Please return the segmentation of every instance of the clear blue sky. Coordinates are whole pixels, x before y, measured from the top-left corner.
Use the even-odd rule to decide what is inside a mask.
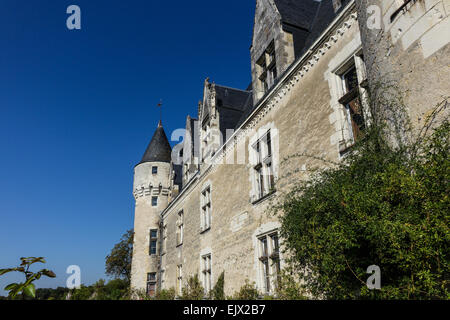
[[[217,83],[245,89],[250,82],[250,63],[249,52],[253,24],[254,0],[205,1],[91,0],[0,0],[0,268],[15,266],[21,256],[44,256],[47,260],[46,267],[55,271],[58,278],[38,280],[37,287],[65,286],[67,266],[74,264],[81,267],[83,284],[91,284],[104,276],[104,258],[125,231],[133,227],[134,201],[132,195],[133,168],[143,154],[157,125],[159,114],[156,104],[163,98],[163,123],[168,135],[175,129],[184,127],[186,115],[195,116],[204,80],[208,76]],[[80,5],[82,13],[82,31],[69,31],[66,27],[66,8],[72,4]],[[20,278],[11,275],[0,279],[0,295],[5,295],[4,286]]]

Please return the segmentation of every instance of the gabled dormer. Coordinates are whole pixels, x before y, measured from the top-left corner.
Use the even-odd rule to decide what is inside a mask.
[[[207,78],[204,85],[204,95],[203,100],[199,105],[198,125],[199,139],[199,149],[200,163],[208,163],[222,145],[234,132],[246,110],[251,109],[252,103],[252,96],[251,91],[242,90],[219,85],[210,82]]]
[[[209,82],[209,78],[205,79],[203,99],[200,109],[199,121],[200,151],[200,162],[208,162],[220,146],[218,113],[216,107],[215,84]]]
[[[186,123],[185,134],[183,145],[183,149],[181,150],[182,166],[182,185],[185,186],[190,180],[193,175],[198,171],[199,159],[199,131],[198,120],[187,115]]]
[[[312,43],[311,38],[315,36],[315,25],[328,21],[334,13],[332,0],[324,0],[320,1],[310,0],[256,0],[256,6],[252,45],[250,50],[251,54],[252,80],[253,96],[255,103],[261,99],[273,86],[277,81],[278,77],[284,73],[294,61],[298,58],[305,52],[305,48]],[[332,10],[324,10],[320,7],[328,7]]]

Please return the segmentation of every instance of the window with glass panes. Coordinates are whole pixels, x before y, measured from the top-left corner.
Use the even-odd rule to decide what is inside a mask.
[[[277,283],[280,272],[279,240],[277,232],[273,232],[258,238],[259,242],[259,257],[261,273],[262,277],[262,281],[265,293],[272,293]]]
[[[151,296],[151,297],[155,296],[156,292],[156,273],[148,273],[147,276],[147,295]]]
[[[202,266],[203,286],[207,294],[212,288],[212,282],[211,273],[212,275],[211,268],[211,255],[210,254],[202,256]]]
[[[363,56],[355,56],[345,70],[340,75],[342,86],[342,90],[343,96],[338,100],[345,108],[348,122],[352,139],[355,143],[361,137],[365,129],[366,124],[365,123],[363,106],[360,93],[361,89],[361,84],[365,78],[364,63]]]
[[[272,146],[272,139],[271,132],[272,131],[268,130],[265,135],[254,144],[253,148],[254,150],[256,163],[253,168],[254,171],[255,189],[256,200],[260,199],[274,190],[274,176],[273,169]]]
[[[210,228],[211,220],[211,189],[212,188],[208,187],[202,192],[201,197],[201,230],[204,231]]]
[[[150,242],[149,249],[150,255],[156,255],[157,251],[158,232],[157,229],[153,229],[151,230],[150,231]]]
[[[182,284],[183,274],[182,265],[178,265],[177,268],[177,272],[176,277],[177,275],[176,282],[176,291],[178,295],[181,295],[182,293]]]
[[[177,229],[176,233],[177,239],[177,246],[183,244],[184,230],[184,215],[183,211],[180,211],[178,214],[177,225]]]

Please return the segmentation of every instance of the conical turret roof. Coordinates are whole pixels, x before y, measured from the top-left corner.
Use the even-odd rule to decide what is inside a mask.
[[[172,150],[164,130],[160,121],[156,130],[146,150],[142,159],[138,164],[149,162],[166,162],[170,163],[171,159],[171,152]]]

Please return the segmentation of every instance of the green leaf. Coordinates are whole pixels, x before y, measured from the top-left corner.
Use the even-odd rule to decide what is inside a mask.
[[[23,293],[27,295],[28,296],[35,298],[36,288],[35,290],[35,285],[31,283],[31,284],[28,285],[23,288]]]
[[[10,272],[15,271],[14,268],[11,268],[7,269],[0,269],[0,275],[6,274],[6,273]]]
[[[23,290],[24,284],[20,283],[19,284],[10,290],[9,295],[10,297],[14,298],[19,292]]]
[[[8,291],[13,289],[15,288],[20,284],[16,283],[12,283],[8,285],[3,289]]]
[[[56,276],[56,275],[53,271],[46,269],[44,269],[40,271],[43,274],[48,277],[55,278]]]

